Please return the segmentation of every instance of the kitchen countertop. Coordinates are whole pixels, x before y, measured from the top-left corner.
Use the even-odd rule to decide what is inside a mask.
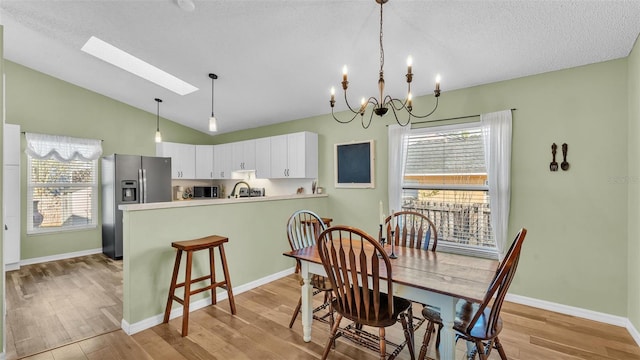
[[[142,204],[135,204],[119,205],[118,209],[125,211],[133,211],[159,209],[198,206],[205,206],[243,203],[268,201],[285,200],[309,198],[317,198],[328,197],[328,194],[295,194],[291,195],[284,195],[274,196],[256,197],[234,198],[208,199],[198,199],[180,200],[169,202],[148,203]]]

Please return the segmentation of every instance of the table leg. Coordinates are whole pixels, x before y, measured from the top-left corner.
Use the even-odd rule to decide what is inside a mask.
[[[431,304],[440,307],[440,313],[443,325],[439,350],[440,350],[440,359],[455,359],[455,332],[453,329],[456,311],[456,299],[445,295],[438,294],[436,297],[437,299],[437,304]]]
[[[303,338],[305,342],[311,342],[311,332],[313,316],[313,308],[312,304],[313,288],[311,284],[311,276],[309,272],[309,262],[303,261],[301,265],[301,272],[300,274],[303,280],[303,285],[301,288],[302,303],[301,310],[302,308],[301,318],[303,329]]]

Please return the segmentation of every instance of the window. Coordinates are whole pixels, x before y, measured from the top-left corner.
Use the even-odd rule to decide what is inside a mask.
[[[438,249],[478,256],[497,257],[496,245],[490,220],[491,214],[487,171],[485,163],[483,137],[482,130],[479,123],[437,127],[410,131],[405,136],[406,147],[402,185],[402,210],[413,210],[423,213],[435,222],[438,233]]]
[[[102,152],[100,140],[82,139],[67,137],[27,133],[27,234],[90,228],[95,228],[97,224],[98,180],[97,182],[98,170],[97,160]]]

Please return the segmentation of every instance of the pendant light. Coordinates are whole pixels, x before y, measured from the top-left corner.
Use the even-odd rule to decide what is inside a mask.
[[[158,98],[154,98],[157,103],[157,129],[155,135],[155,142],[158,143],[162,142],[162,138],[161,133],[159,129],[159,106],[162,101],[162,100]]]
[[[211,108],[212,106],[211,115],[209,121],[209,131],[212,132],[216,132],[217,130],[217,121],[214,114],[214,80],[218,78],[217,74],[210,73],[209,76],[212,80],[212,103]]]

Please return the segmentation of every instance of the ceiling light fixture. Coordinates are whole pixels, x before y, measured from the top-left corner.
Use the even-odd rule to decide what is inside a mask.
[[[212,132],[216,132],[217,130],[217,121],[214,114],[214,80],[218,78],[217,74],[210,73],[209,76],[212,80],[211,107],[212,108],[211,112],[211,116],[209,119],[209,131]]]
[[[191,0],[176,0],[176,4],[183,10],[187,12],[191,12],[195,10],[195,5],[193,1]]]
[[[186,95],[198,90],[198,88],[158,68],[96,37],[92,36],[83,46],[81,50],[102,60],[142,78],[174,92],[180,95]]]
[[[159,129],[159,107],[162,100],[158,98],[154,98],[157,103],[157,129],[155,135],[155,142],[158,143],[162,142],[162,138],[161,133]]]
[[[418,115],[413,113],[411,88],[411,84],[413,76],[412,69],[412,58],[408,57],[406,80],[408,85],[407,98],[403,101],[384,94],[384,84],[385,84],[383,71],[384,61],[383,36],[383,4],[389,0],[375,0],[380,6],[380,31],[379,35],[380,57],[380,65],[378,85],[380,94],[380,98],[370,97],[367,101],[363,96],[359,110],[354,110],[349,104],[347,98],[347,91],[348,85],[346,64],[343,68],[343,76],[342,87],[344,91],[345,102],[350,111],[355,115],[348,120],[341,120],[337,118],[334,113],[335,97],[335,88],[331,87],[331,98],[330,103],[332,116],[338,123],[349,123],[355,119],[359,113],[361,116],[361,124],[364,129],[369,127],[374,113],[381,117],[387,113],[390,108],[396,121],[401,126],[405,126],[411,123],[411,117],[420,118],[425,118],[434,113],[438,105],[438,99],[440,95],[440,76],[436,76],[436,81],[434,93],[436,100],[433,109],[428,113],[424,115]],[[408,114],[408,118],[405,124],[400,121],[396,112],[404,109]],[[369,118],[369,122],[365,124],[364,116],[366,109],[369,104],[373,105],[373,109]]]

